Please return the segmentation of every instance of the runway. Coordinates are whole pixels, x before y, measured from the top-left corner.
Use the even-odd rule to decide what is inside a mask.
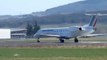
[[[35,41],[19,41],[13,40],[11,41],[0,41],[0,47],[31,47],[38,48],[42,48],[46,47],[44,48],[49,47],[65,47],[63,48],[72,47],[85,47],[83,48],[88,47],[107,47],[107,41],[80,41],[79,43],[75,43],[70,41],[71,42],[68,41],[64,43],[61,43],[57,41],[57,42],[43,41],[42,41],[39,43],[38,43]]]

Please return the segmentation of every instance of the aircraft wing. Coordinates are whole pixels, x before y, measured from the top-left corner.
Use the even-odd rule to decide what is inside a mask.
[[[46,34],[44,36],[56,37],[60,37],[60,35],[56,35]]]
[[[56,35],[48,34],[42,34],[38,36],[45,37],[60,37],[60,35]],[[36,35],[35,36],[36,38]]]
[[[96,37],[103,36],[107,36],[107,34],[88,34],[90,35],[82,36],[83,37]]]
[[[107,34],[89,34],[91,35],[86,35],[89,36],[107,36]]]

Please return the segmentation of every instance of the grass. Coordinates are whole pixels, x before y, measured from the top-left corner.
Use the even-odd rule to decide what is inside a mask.
[[[101,44],[101,47],[97,45],[93,46],[95,45],[87,46],[86,44],[84,48],[84,45],[80,46],[76,46],[76,44],[75,44],[71,46],[66,45],[68,46],[66,46],[64,45],[52,47],[41,47],[43,48],[39,47],[41,48],[37,47],[39,48],[33,47],[23,47],[25,48],[19,47],[12,47],[14,48],[10,47],[1,47],[0,50],[0,60],[107,60],[107,47],[103,47]],[[107,42],[106,37],[102,38],[98,37],[100,38],[79,38],[81,42],[82,41],[98,41]],[[42,37],[41,42],[50,42],[55,43],[53,42],[58,42],[58,39],[54,38],[43,38]],[[17,42],[32,42],[36,43],[36,40],[35,39],[31,39],[29,40],[17,40]],[[0,40],[0,42],[9,42],[14,41],[16,40]],[[67,40],[64,42],[73,42],[73,39],[70,40],[72,41]]]
[[[107,58],[107,48],[0,48],[0,60],[106,60]]]

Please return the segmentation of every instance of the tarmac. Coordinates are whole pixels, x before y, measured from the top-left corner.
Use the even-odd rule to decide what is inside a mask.
[[[37,43],[35,39],[35,41],[26,42],[28,41],[13,41],[15,40],[11,41],[2,41],[4,40],[0,41],[0,47],[30,47],[39,48],[44,47],[42,48],[49,47],[66,47],[64,48],[69,47],[85,47],[83,48],[88,47],[107,47],[107,40],[106,42],[100,41],[102,42],[98,41],[81,41],[77,43],[72,42],[68,42],[68,41],[64,43],[56,42],[50,42],[46,41],[46,42],[43,41],[39,43]]]

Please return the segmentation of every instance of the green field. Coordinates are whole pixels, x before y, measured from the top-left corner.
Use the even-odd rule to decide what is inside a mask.
[[[0,60],[107,60],[107,48],[0,48]]]
[[[37,44],[35,45],[34,45],[26,47],[27,46],[23,47],[19,46],[20,47],[0,47],[0,60],[107,60],[107,44],[103,44],[83,45],[74,44],[70,45],[66,42],[68,42],[72,43],[73,41],[73,39],[69,40],[67,40],[66,39],[65,44],[60,44],[57,46],[58,45],[52,46],[54,45],[50,46],[52,45],[49,46],[45,45],[47,46],[40,45],[40,44],[36,42],[36,39],[20,40],[16,40],[12,39],[14,40],[0,40],[0,43],[2,43],[6,42],[6,44],[11,42],[12,43],[21,43],[19,42],[24,43],[28,43],[28,44],[33,42],[33,43]],[[101,37],[103,38],[97,37],[99,38],[93,37],[95,38],[79,38],[80,43],[81,42],[85,42],[83,41],[88,42],[86,41],[92,42],[96,41],[101,42],[107,42],[107,37]],[[56,38],[43,38],[39,40],[41,40],[41,44],[43,42],[55,43],[60,41]],[[39,45],[39,47],[35,47],[36,45]]]

